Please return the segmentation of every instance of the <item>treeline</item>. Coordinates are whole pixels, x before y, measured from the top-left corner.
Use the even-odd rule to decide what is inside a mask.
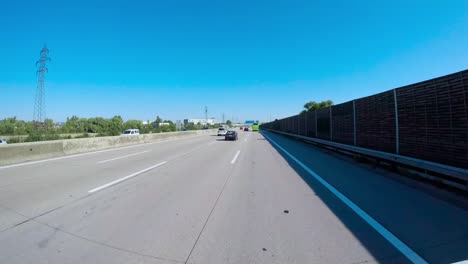
[[[56,123],[51,119],[47,119],[43,122],[28,122],[19,120],[15,117],[0,120],[0,135],[7,136],[19,136],[9,138],[8,143],[48,140],[71,138],[72,136],[66,134],[82,134],[74,137],[87,137],[91,134],[98,136],[113,136],[120,135],[125,129],[139,129],[141,134],[152,133],[171,132],[176,131],[176,124],[170,120],[164,120],[158,116],[155,121],[145,124],[139,120],[129,120],[125,121],[119,116],[115,116],[111,118],[94,117],[92,118],[81,118],[73,115],[71,118],[67,118],[66,122],[60,125]],[[182,129],[191,130],[203,129],[204,127],[199,124],[191,124]],[[160,122],[165,124],[159,126]]]
[[[304,104],[303,108],[304,108],[300,113],[300,114],[304,114],[307,112],[312,112],[322,108],[324,108],[332,106],[334,104],[333,101],[329,100],[327,100],[325,101],[318,102],[314,101],[310,101],[305,104]]]
[[[172,127],[165,129],[168,131],[161,131],[161,129],[157,127],[153,128],[152,124],[148,124],[144,125],[142,121],[138,120],[129,120],[124,122],[120,116],[115,116],[109,119],[104,118],[100,117],[88,118],[80,118],[76,116],[67,119],[64,125],[57,129],[58,132],[63,133],[95,133],[99,136],[111,136],[120,135],[124,130],[132,128],[135,129],[139,129],[140,133],[161,132],[175,131],[175,125],[171,126]]]

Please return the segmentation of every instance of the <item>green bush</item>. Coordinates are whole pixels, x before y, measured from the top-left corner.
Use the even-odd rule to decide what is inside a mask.
[[[84,133],[81,135],[79,135],[74,138],[89,138],[89,134],[88,133]]]
[[[43,134],[42,140],[58,140],[62,138],[57,134],[45,134],[44,136]]]
[[[32,142],[39,141],[43,140],[43,136],[39,133],[31,132],[25,140],[25,142]]]
[[[8,144],[20,143],[24,141],[21,137],[10,137],[7,141]]]

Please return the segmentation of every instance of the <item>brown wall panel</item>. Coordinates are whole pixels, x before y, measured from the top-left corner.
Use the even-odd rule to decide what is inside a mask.
[[[299,115],[298,116],[298,123],[299,121],[298,130],[298,134],[304,136],[306,136],[306,114],[301,114]]]
[[[354,143],[354,134],[353,113],[353,101],[333,106],[332,109],[332,141],[346,144],[353,145]]]
[[[329,107],[317,110],[317,138],[321,139],[330,140],[330,107]]]
[[[468,168],[468,140],[467,89],[467,72],[462,72],[403,87],[397,89],[398,112],[399,118],[400,148],[400,154],[403,155],[465,168]]]
[[[315,111],[313,112],[307,112],[306,115],[306,126],[307,130],[306,132],[306,136],[311,137],[316,137],[315,130],[316,132],[316,124],[315,115]]]
[[[357,146],[386,152],[395,153],[396,151],[396,135],[395,112],[395,107],[393,90],[355,100],[356,120],[356,132]]]

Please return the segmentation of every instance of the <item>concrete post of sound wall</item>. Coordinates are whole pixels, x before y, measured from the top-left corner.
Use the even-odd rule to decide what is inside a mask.
[[[398,114],[398,107],[397,98],[396,89],[393,89],[394,98],[395,116],[395,133],[396,139],[395,137],[396,150],[396,154],[399,154],[399,131]]]
[[[354,139],[353,137],[354,143],[355,147],[357,144],[357,139],[356,130],[357,132],[356,125],[356,115],[355,100],[351,101],[353,102],[353,131]]]

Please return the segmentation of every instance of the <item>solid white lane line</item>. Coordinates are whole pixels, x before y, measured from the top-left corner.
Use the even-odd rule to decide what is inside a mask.
[[[282,147],[270,138],[264,134],[262,135],[282,151],[318,181],[326,188],[330,191],[340,200],[351,209],[360,217],[372,227],[407,258],[414,263],[428,263],[408,246],[383,226],[374,219],[357,205],[317,174],[304,164]]]
[[[88,193],[93,193],[99,191],[103,189],[119,183],[126,180],[131,178],[148,171],[165,164],[166,163],[168,163],[165,161],[160,163],[159,163],[150,167],[139,171],[132,174],[119,179],[108,183],[88,191]]]
[[[155,142],[138,144],[134,145],[108,149],[77,154],[69,155],[61,157],[47,159],[34,161],[15,164],[3,166],[0,166],[0,170],[10,168],[34,164],[58,160],[65,159],[82,156],[93,154],[106,152],[136,147],[155,144],[167,142],[176,140],[181,139],[186,139],[200,137],[200,135],[196,135],[194,136],[179,138],[177,138],[159,141]]]
[[[100,161],[96,163],[99,164],[107,162],[116,160],[124,158],[133,156],[149,152],[153,151],[151,150],[147,150],[149,151],[144,151],[136,153],[123,156],[111,159]]]
[[[210,145],[216,143],[216,141],[215,141],[208,143],[208,145]]]
[[[231,164],[234,164],[236,161],[240,153],[240,150],[238,150],[231,162]]]

